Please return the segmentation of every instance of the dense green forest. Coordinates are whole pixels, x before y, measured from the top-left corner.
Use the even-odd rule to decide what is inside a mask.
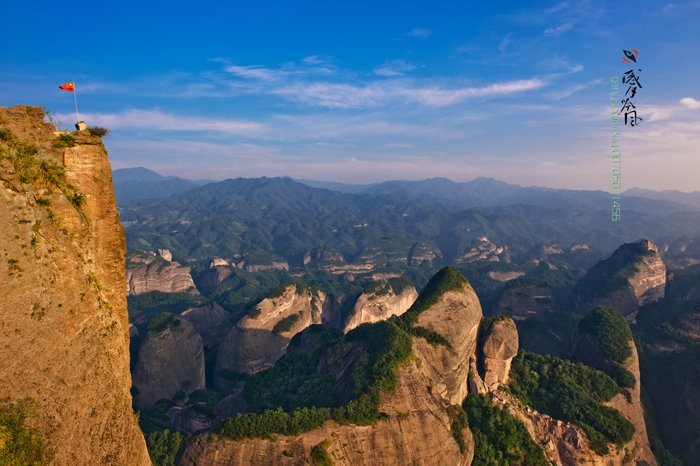
[[[607,454],[609,442],[621,445],[630,441],[635,431],[635,427],[616,410],[602,404],[623,391],[615,381],[605,373],[582,364],[551,356],[545,356],[522,351],[513,359],[510,373],[511,381],[507,389],[524,403],[539,411],[550,415],[555,418],[571,422],[583,428],[590,440],[592,449],[600,454]]]
[[[516,418],[510,414],[506,408],[495,406],[486,395],[469,395],[464,402],[468,423],[474,437],[475,445],[475,452],[472,464],[476,466],[497,466],[506,464],[511,465],[544,466],[549,464],[541,447],[533,441],[525,426]]]

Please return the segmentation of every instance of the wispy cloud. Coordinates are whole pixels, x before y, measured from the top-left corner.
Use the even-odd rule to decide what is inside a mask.
[[[211,131],[229,134],[246,135],[258,135],[266,128],[264,124],[250,121],[230,119],[219,119],[190,117],[165,113],[154,110],[130,109],[120,113],[80,113],[84,120],[113,129],[120,128],[133,128],[157,130],[194,131]],[[72,114],[58,114],[57,118],[68,121],[72,118]]]
[[[260,66],[246,66],[230,65],[225,68],[225,71],[237,76],[247,79],[255,79],[269,81],[279,79],[284,73],[278,70],[274,70]]]
[[[430,36],[432,34],[432,30],[425,28],[415,28],[405,34],[407,37],[426,38]]]
[[[601,78],[584,83],[575,85],[567,88],[559,92],[553,92],[549,96],[555,100],[560,100],[589,87],[594,86],[603,82],[603,78]]]
[[[510,38],[511,34],[509,33],[504,36],[504,37],[500,43],[498,47],[498,48],[501,53],[505,53],[509,44],[510,44]]]
[[[559,36],[568,31],[572,29],[573,25],[569,23],[565,23],[560,25],[551,27],[544,30],[543,33],[546,36]]]
[[[272,90],[272,92],[315,106],[338,108],[374,107],[398,101],[405,103],[419,104],[431,107],[440,107],[458,104],[473,98],[495,96],[501,96],[540,88],[546,85],[545,80],[535,78],[531,79],[502,82],[478,87],[447,88],[435,85],[427,87],[412,85],[408,83],[393,81],[375,82],[365,85],[336,84],[326,83],[302,83],[282,88]]]
[[[416,66],[401,59],[384,62],[384,64],[374,70],[374,74],[385,77],[393,77],[402,75],[409,71],[416,69]]]

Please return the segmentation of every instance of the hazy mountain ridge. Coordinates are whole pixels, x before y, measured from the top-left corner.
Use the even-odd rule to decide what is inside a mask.
[[[622,223],[611,223],[609,212],[603,209],[546,207],[524,204],[525,199],[513,194],[517,204],[489,206],[455,210],[440,200],[384,194],[348,194],[310,187],[286,178],[268,178],[248,179],[239,178],[211,184],[174,195],[170,198],[139,206],[127,205],[120,209],[130,249],[169,249],[179,257],[224,257],[257,251],[273,254],[267,260],[285,260],[292,268],[302,263],[306,254],[318,247],[331,248],[341,253],[348,263],[360,258],[365,248],[375,248],[407,257],[412,246],[418,241],[437,245],[445,262],[449,263],[476,239],[485,236],[498,245],[508,244],[512,254],[524,253],[538,243],[556,243],[564,245],[583,243],[610,250],[622,243],[647,237],[660,245],[700,231],[700,213],[681,210],[677,206],[670,210],[653,208],[659,201],[644,201],[646,214],[627,209]],[[607,194],[601,194],[601,206],[609,205]],[[564,194],[555,204],[571,204]],[[546,190],[537,195],[548,196]]]

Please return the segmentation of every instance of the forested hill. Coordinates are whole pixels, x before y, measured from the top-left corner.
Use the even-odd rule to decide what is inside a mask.
[[[454,203],[436,199],[423,199],[419,196],[391,194],[351,194],[311,187],[287,178],[238,178],[210,184],[143,205],[123,204],[120,210],[130,249],[148,249],[167,248],[177,255],[187,257],[225,256],[256,251],[269,259],[284,259],[291,264],[298,263],[307,251],[320,247],[335,249],[350,262],[369,248],[375,253],[390,254],[410,249],[416,242],[423,242],[439,250],[445,261],[456,256],[478,238],[485,236],[497,244],[507,244],[514,254],[542,242],[565,244],[584,243],[611,250],[621,243],[633,241],[643,236],[661,244],[684,236],[695,236],[700,229],[700,213],[646,209],[643,213],[627,209],[622,223],[611,223],[608,209],[585,207],[546,207],[519,203],[510,205],[456,209]]]

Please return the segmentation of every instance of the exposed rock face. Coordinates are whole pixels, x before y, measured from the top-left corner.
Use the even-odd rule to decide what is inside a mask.
[[[231,317],[229,313],[216,303],[212,303],[207,305],[199,307],[191,308],[183,312],[180,317],[192,324],[196,332],[200,334],[204,342],[205,346],[215,346],[215,343],[223,337],[222,332],[227,330]]]
[[[313,250],[306,252],[303,258],[303,264],[305,265],[334,264],[339,264],[344,262],[343,256],[337,250],[330,248],[314,248]]]
[[[650,241],[643,239],[638,242],[623,244],[608,258],[595,265],[577,285],[577,302],[587,308],[597,305],[604,305],[613,307],[622,313],[630,322],[634,322],[640,306],[654,302],[664,297],[666,281],[666,268],[658,253],[658,248]]]
[[[399,388],[396,394],[382,396],[382,409],[389,417],[368,426],[340,425],[329,421],[322,427],[311,432],[296,436],[275,435],[275,440],[249,439],[240,441],[214,440],[209,433],[187,439],[178,461],[178,465],[272,465],[290,465],[311,463],[310,452],[314,446],[327,439],[331,443],[327,449],[336,465],[364,465],[373,466],[387,464],[446,465],[470,465],[474,452],[474,443],[470,431],[465,428],[462,433],[467,447],[465,454],[461,454],[451,432],[451,420],[444,407],[444,402],[434,391],[430,392],[424,377],[414,363],[401,369],[399,375]],[[294,452],[294,457],[283,455],[283,451]]]
[[[299,283],[291,283],[280,287],[262,301],[230,330],[218,350],[215,373],[219,386],[225,386],[225,381],[220,374],[222,370],[238,373],[254,373],[271,366],[284,354],[290,338],[303,329],[313,324],[319,324],[323,321],[321,314],[326,297],[325,293]]]
[[[223,266],[214,266],[216,267],[210,268],[200,275],[197,285],[199,286],[203,293],[212,293],[218,288],[220,284],[227,280],[231,276],[233,272],[231,268]]]
[[[250,264],[246,261],[245,265],[243,265],[243,269],[249,272],[256,272],[273,269],[282,270],[289,270],[289,263],[282,261],[275,261],[270,264]]]
[[[183,266],[176,262],[171,262],[160,256],[150,253],[135,251],[128,254],[126,266],[127,293],[132,296],[153,291],[170,292],[189,292],[198,294],[191,276],[189,267]]]
[[[460,291],[450,291],[443,294],[438,298],[436,303],[419,314],[417,325],[437,333],[443,337],[452,345],[452,349],[441,345],[433,346],[422,338],[414,338],[413,347],[414,351],[423,361],[423,371],[435,382],[434,390],[438,393],[450,404],[461,404],[468,392],[469,359],[476,354],[477,337],[482,315],[480,301],[471,287],[466,283]]]
[[[536,281],[528,281],[524,280],[514,280],[508,283],[513,286],[506,286],[498,299],[497,310],[498,313],[509,313],[514,320],[523,320],[534,317],[542,317],[551,312],[554,311],[555,305],[554,297],[551,289],[544,282],[540,283]]]
[[[136,406],[143,409],[151,406],[161,399],[172,399],[177,392],[181,390],[186,393],[205,388],[205,365],[202,339],[191,324],[183,319],[173,318],[173,323],[158,333],[149,333],[145,338],[139,350],[136,364],[133,375],[133,383],[137,391],[134,400]]]
[[[496,390],[499,386],[507,383],[512,359],[517,354],[519,345],[518,334],[515,324],[512,319],[507,318],[494,321],[484,332],[482,351],[483,356],[484,374],[484,381],[486,388],[490,391]]]
[[[124,284],[125,237],[118,218],[108,157],[100,139],[86,131],[74,133],[74,147],[54,148],[55,128],[43,122],[44,112],[38,107],[16,106],[11,108],[0,108],[0,126],[11,130],[20,143],[36,144],[36,152],[30,149],[20,161],[17,157],[18,148],[5,131],[0,143],[0,228],[2,267],[0,319],[0,394],[13,400],[29,397],[39,403],[38,416],[32,423],[45,432],[45,440],[56,464],[150,464],[144,440],[131,408],[129,357],[129,331]],[[58,175],[50,182],[45,176],[47,167],[39,168],[39,161],[50,162],[65,169],[65,179]],[[71,204],[65,192],[73,196],[74,191],[63,183],[69,183],[85,196],[79,210]],[[38,177],[21,167],[37,167]]]
[[[469,263],[481,260],[486,260],[496,262],[501,262],[510,263],[510,251],[508,246],[498,246],[485,236],[480,238],[472,244],[472,246],[464,250],[459,256],[454,259],[454,263]]]
[[[498,281],[505,282],[518,278],[526,274],[525,272],[519,271],[506,272],[494,271],[489,271],[488,273],[489,277],[493,279]]]
[[[166,261],[171,262],[172,260],[172,253],[167,249],[158,249],[156,253]]]
[[[375,285],[374,291],[367,291],[359,296],[344,325],[342,331],[345,333],[363,323],[373,323],[381,320],[385,320],[393,315],[400,315],[410,308],[418,296],[418,293],[413,286],[407,286],[402,289],[394,290],[396,281],[388,280],[384,280]]]
[[[618,454],[613,454],[602,457],[596,454],[591,448],[590,443],[584,431],[579,427],[573,424],[553,418],[548,415],[533,410],[505,392],[495,391],[490,394],[493,403],[506,407],[510,413],[523,423],[534,441],[543,448],[547,457],[557,465],[577,465],[582,464],[603,466],[619,464],[629,464],[622,461],[625,454],[624,450]]]
[[[635,426],[635,433],[632,440],[625,446],[628,450],[634,453],[634,461],[638,464],[645,464],[656,465],[657,462],[653,454],[649,443],[646,425],[644,417],[644,411],[641,400],[641,385],[638,353],[633,340],[629,340],[632,348],[632,359],[627,368],[634,376],[636,381],[635,387],[631,389],[632,395],[632,401],[630,404],[625,397],[621,394],[616,395],[610,402],[606,404],[617,410]]]
[[[423,242],[414,244],[409,253],[408,259],[407,261],[409,266],[417,267],[425,263],[432,268],[433,263],[442,259],[442,253],[437,247],[433,247]]]

